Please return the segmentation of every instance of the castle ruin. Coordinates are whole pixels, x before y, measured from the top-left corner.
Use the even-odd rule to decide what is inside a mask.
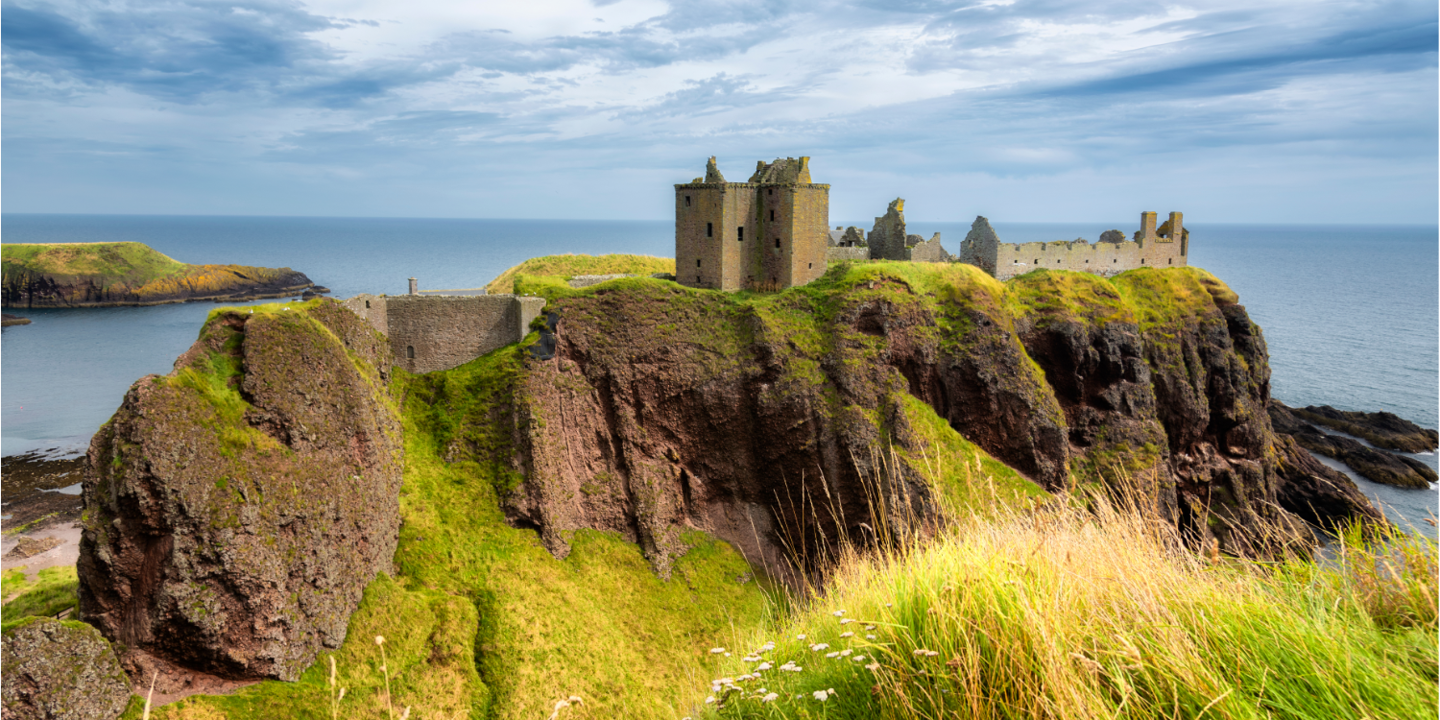
[[[1093,245],[1084,240],[1022,243],[1001,243],[986,218],[978,216],[960,247],[959,261],[978,266],[1002,281],[1038,268],[1071,270],[1109,277],[1124,271],[1148,266],[1171,267],[1187,265],[1189,232],[1183,226],[1182,212],[1170,212],[1168,221],[1156,227],[1156,212],[1142,212],[1140,228],[1129,241],[1117,230],[1108,231]]]
[[[685,286],[720,290],[775,289],[806,284],[825,273],[829,240],[828,184],[812,183],[808,165],[809,157],[775,159],[772,163],[758,162],[756,170],[746,183],[727,183],[711,156],[704,177],[685,184],[676,184],[676,281]]]

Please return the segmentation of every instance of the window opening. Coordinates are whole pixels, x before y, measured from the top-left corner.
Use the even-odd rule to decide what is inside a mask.
[[[408,359],[414,359],[415,355],[414,346],[407,346],[406,355]]]
[[[773,221],[776,219],[775,216],[775,212],[772,208],[770,211],[770,220]]]
[[[1143,258],[1141,258],[1141,264],[1145,264],[1145,259]]]
[[[813,269],[813,262],[809,263],[807,263],[807,269]]]
[[[684,202],[686,207],[690,207],[691,205],[691,197],[687,195],[688,196],[684,196]]]
[[[744,230],[743,226],[737,228],[737,241],[743,242],[744,238]]]
[[[773,188],[767,188],[767,195],[769,195],[773,194]]]
[[[368,299],[365,302],[365,306],[366,310],[371,308],[371,303]]]
[[[713,223],[707,222],[707,226],[706,237],[713,237]]]
[[[701,259],[698,259],[697,257],[697,268],[700,267],[701,267]]]
[[[1171,258],[1167,263],[1168,264],[1172,264],[1173,266],[1173,258]],[[368,303],[367,304],[368,306]]]
[[[781,241],[778,237],[775,241],[775,248],[780,250],[781,246]]]

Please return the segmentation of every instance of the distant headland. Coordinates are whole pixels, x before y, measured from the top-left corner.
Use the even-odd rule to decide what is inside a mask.
[[[0,247],[0,306],[7,308],[58,308],[140,306],[203,300],[232,302],[246,300],[286,297],[311,289],[322,292],[305,274],[286,268],[277,269],[237,265],[195,265],[179,262],[139,242],[86,243],[6,244]]]

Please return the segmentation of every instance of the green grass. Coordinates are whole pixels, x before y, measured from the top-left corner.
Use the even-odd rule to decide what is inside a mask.
[[[0,244],[0,261],[6,265],[22,266],[36,273],[63,276],[101,276],[119,278],[123,277],[141,284],[158,279],[182,276],[191,267],[138,242],[116,242],[112,243],[36,244]]]
[[[75,566],[57,566],[40,570],[33,581],[27,579],[25,573],[20,570],[6,571],[3,578],[5,599],[3,607],[4,626],[7,631],[14,623],[32,616],[45,616],[52,617],[76,606],[78,581]]]
[[[578,275],[634,274],[644,276],[659,273],[673,274],[675,270],[675,259],[641,255],[612,254],[596,256],[577,254],[565,254],[534,258],[510,268],[486,285],[487,292],[494,294],[518,293],[515,283],[520,275],[554,278],[562,282]]]
[[[1051,504],[1039,513],[969,519],[927,546],[885,557],[850,555],[832,577],[826,593],[801,614],[743,637],[738,649],[748,652],[775,643],[754,662],[733,658],[709,690],[719,703],[703,709],[704,717],[829,718],[1416,718],[1436,715],[1436,547],[1425,539],[1395,536],[1384,549],[1360,544],[1358,531],[1342,542],[1343,564],[1327,567],[1299,561],[1278,565],[1233,561],[1212,565],[1185,551],[1168,522],[1118,510],[1098,499],[1082,510],[1077,504]],[[802,667],[800,672],[778,671],[788,661]],[[820,702],[813,693],[832,689],[835,694]],[[761,660],[772,666],[753,678]]]
[[[898,451],[912,467],[917,468],[941,498],[942,508],[949,517],[965,517],[993,512],[998,508],[1029,506],[1051,495],[1037,485],[966,439],[957,432],[927,404],[908,394],[900,394],[899,399],[911,430],[920,436],[924,444],[922,450]]]

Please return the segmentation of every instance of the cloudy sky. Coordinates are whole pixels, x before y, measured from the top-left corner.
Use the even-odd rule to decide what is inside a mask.
[[[3,211],[454,217],[661,219],[673,216],[672,184],[700,175],[710,154],[731,180],[746,180],[757,159],[810,155],[815,181],[831,183],[831,218],[860,220],[882,213],[889,199],[904,195],[911,219],[964,221],[980,213],[1002,221],[1107,221],[1133,218],[1140,210],[1183,210],[1191,222],[1437,222],[1437,3],[1420,2],[997,0],[740,0],[568,0],[496,1],[264,0],[18,0],[3,3]]]

